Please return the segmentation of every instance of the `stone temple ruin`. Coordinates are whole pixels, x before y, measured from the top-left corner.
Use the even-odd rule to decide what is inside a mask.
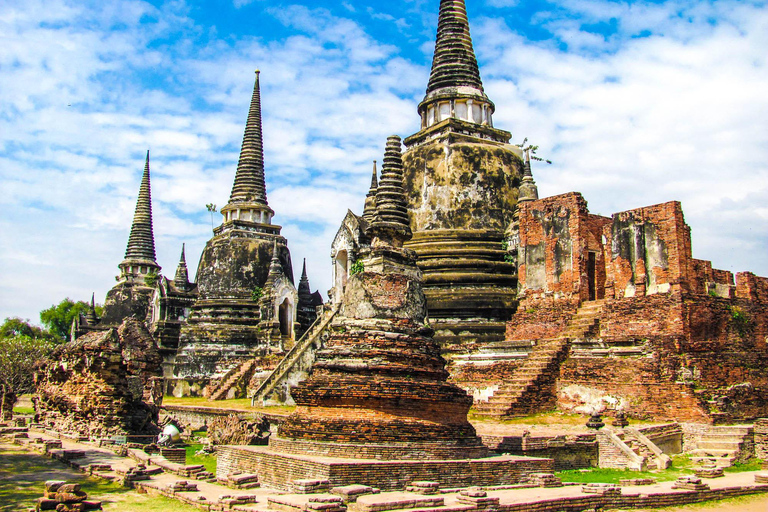
[[[703,459],[736,460],[718,441],[703,441],[712,425],[768,417],[768,279],[745,271],[734,275],[692,257],[691,233],[677,201],[602,216],[590,213],[583,197],[577,191],[540,199],[527,149],[510,143],[511,134],[492,125],[496,106],[484,92],[463,0],[441,0],[434,58],[424,100],[417,106],[421,130],[405,139],[388,138],[380,174],[376,162],[361,216],[349,210],[331,244],[333,284],[327,305],[309,286],[306,262],[296,288],[288,243],[267,202],[258,71],[231,196],[202,255],[194,283],[189,279],[184,248],[173,280],[162,275],[155,259],[148,156],[126,254],[116,286],[108,293],[102,319],[92,309],[73,324],[73,341],[62,348],[60,359],[40,373],[38,407],[41,421],[50,427],[91,436],[145,432],[155,426],[160,395],[252,398],[254,405],[296,405],[291,414],[260,418],[273,425],[268,445],[219,447],[219,478],[252,474],[264,485],[288,491],[306,479],[400,490],[420,479],[451,487],[516,484],[539,472],[593,466],[642,468],[669,464],[667,454],[699,448]],[[472,424],[552,410],[617,416],[673,423],[552,437],[506,436],[482,431]],[[753,427],[735,427],[727,444],[749,445]]]

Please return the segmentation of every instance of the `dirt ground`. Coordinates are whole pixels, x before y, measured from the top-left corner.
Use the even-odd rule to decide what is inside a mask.
[[[742,498],[735,500],[729,500],[725,502],[714,502],[702,504],[698,504],[679,507],[659,509],[626,509],[606,511],[607,512],[768,512],[768,496],[763,495]]]

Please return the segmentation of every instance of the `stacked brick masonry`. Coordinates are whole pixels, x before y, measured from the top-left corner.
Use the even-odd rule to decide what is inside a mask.
[[[600,340],[609,346],[619,344],[633,344],[642,347],[642,356],[614,357],[587,351],[569,359],[561,368],[560,388],[573,384],[595,387],[609,393],[630,397],[630,412],[635,415],[684,421],[706,420],[710,409],[703,401],[718,402],[710,408],[717,412],[727,413],[733,418],[747,419],[764,415],[768,404],[768,357],[765,339],[768,332],[768,318],[766,305],[755,301],[731,300],[703,295],[656,294],[611,301],[605,304],[600,321]],[[747,320],[738,320],[735,311],[742,311]]]
[[[302,479],[325,479],[330,481],[332,487],[355,484],[367,485],[384,490],[403,489],[413,481],[438,481],[441,487],[454,488],[478,485],[487,486],[520,483],[532,472],[552,472],[554,462],[549,459],[506,457],[492,457],[484,459],[444,461],[362,461],[303,457],[277,453],[258,447],[225,446],[219,448],[218,455],[217,477],[221,479],[234,472],[256,473],[263,485],[289,491],[291,482]]]
[[[583,469],[598,466],[598,445],[594,434],[585,434],[550,436],[533,436],[529,435],[509,436],[482,435],[483,442],[492,450],[498,453],[505,453],[530,457],[551,458],[554,462],[554,469],[558,471],[573,469]]]
[[[768,305],[768,278],[757,276],[750,272],[741,272],[736,274],[736,296],[743,299],[757,301]]]
[[[754,435],[755,455],[764,461],[768,461],[768,418],[761,418],[754,423]]]
[[[579,193],[568,193],[521,205],[520,229],[519,291],[527,297],[540,297],[548,294],[578,300],[587,300],[591,298],[601,298],[606,277],[602,239],[603,231],[612,219],[588,213],[586,202]],[[590,297],[590,273],[587,266],[594,264],[593,284],[597,284]],[[590,262],[589,253],[594,254],[594,261]]]
[[[618,298],[656,293],[689,291],[693,276],[693,266],[691,254],[690,229],[685,223],[680,202],[670,202],[613,214],[612,224],[604,229],[605,249],[610,255],[607,271],[606,296]]]

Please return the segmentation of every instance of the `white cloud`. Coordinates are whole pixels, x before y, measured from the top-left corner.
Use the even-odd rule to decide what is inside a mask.
[[[156,7],[138,0],[108,3],[32,0],[0,7],[0,201],[5,213],[0,221],[0,268],[0,316],[19,315],[36,320],[37,311],[66,296],[103,298],[123,257],[146,150],[151,149],[156,242],[159,263],[172,275],[184,241],[192,274],[212,227],[205,203],[227,204],[257,66],[261,71],[268,197],[291,247],[297,279],[305,256],[313,287],[325,292],[330,286],[329,244],[348,207],[360,214],[373,159],[381,160],[387,135],[409,136],[419,128],[416,106],[425,92],[437,15],[434,2],[407,0],[408,42],[377,40],[363,23],[371,16],[340,4],[334,11],[289,4],[278,9],[262,3],[247,10],[256,24],[281,23],[287,38],[222,37],[187,17],[187,7],[179,1]],[[513,143],[528,136],[554,164],[533,169],[542,195],[581,190],[594,212],[602,214],[679,198],[693,230],[694,256],[713,260],[714,266],[768,274],[768,213],[763,203],[768,191],[768,101],[765,96],[768,19],[764,9],[747,2],[700,2],[631,3],[571,0],[553,4],[532,19],[554,33],[550,40],[531,42],[498,19],[472,19],[472,30],[487,91],[497,105],[496,126],[514,131]],[[613,32],[601,33],[588,25],[612,21]],[[517,1],[487,0],[488,6],[509,7]],[[234,0],[235,7],[245,7],[249,0]]]

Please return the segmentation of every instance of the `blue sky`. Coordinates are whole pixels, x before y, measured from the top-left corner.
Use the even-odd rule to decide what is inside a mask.
[[[123,259],[146,150],[151,150],[154,221],[159,264],[172,276],[184,242],[191,273],[212,230],[205,203],[226,204],[234,175],[256,67],[261,70],[268,198],[291,248],[296,273],[307,256],[311,284],[324,293],[331,286],[329,244],[347,208],[360,213],[373,159],[381,160],[387,135],[409,136],[419,128],[416,107],[427,85],[439,0],[339,1],[220,0],[215,2],[8,0],[0,4],[0,193],[0,318],[17,315],[38,322],[38,311],[64,298],[103,300]],[[764,1],[663,2],[468,0],[470,23],[486,91],[497,106],[495,125],[513,133],[513,143],[528,137],[554,165],[533,168],[542,197],[575,190],[582,191],[593,213],[604,214],[679,199],[693,233],[693,257],[712,260],[716,268],[768,275],[768,71],[768,13]]]

